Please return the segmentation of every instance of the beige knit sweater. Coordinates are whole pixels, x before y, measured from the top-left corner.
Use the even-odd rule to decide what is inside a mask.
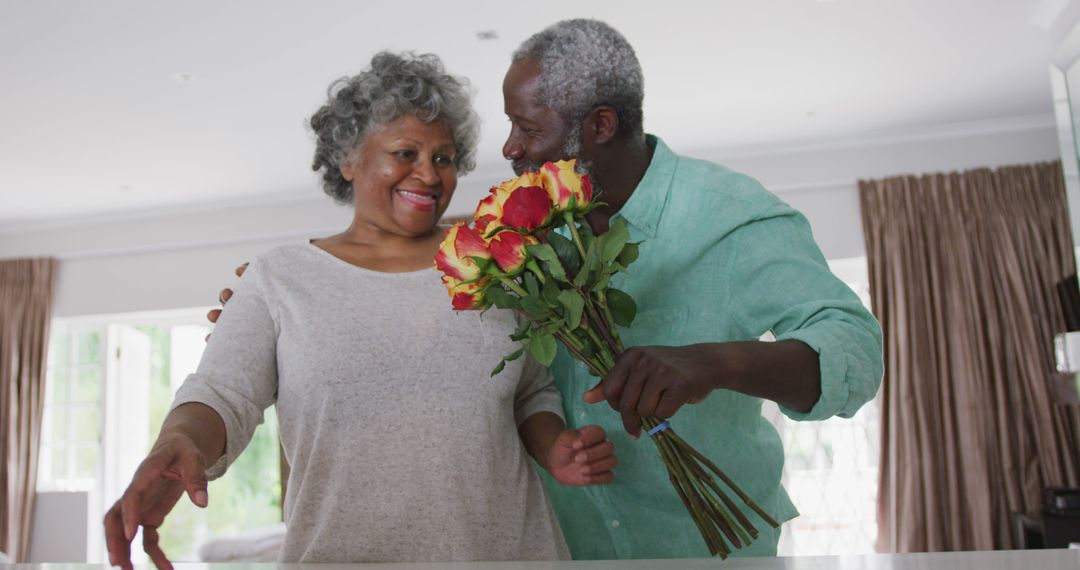
[[[525,357],[511,363],[494,379],[488,375],[500,358],[516,348],[508,337],[514,326],[513,315],[500,311],[454,313],[435,269],[393,274],[359,269],[306,242],[273,250],[252,262],[216,327],[199,366],[178,391],[173,406],[192,401],[205,403],[222,415],[227,431],[227,454],[207,472],[210,478],[219,477],[244,449],[267,408],[276,403],[282,442],[291,468],[285,507],[287,531],[280,559],[285,562],[440,561],[564,559],[569,555],[542,483],[515,429],[526,417],[544,410],[561,415],[561,399],[545,369]]]

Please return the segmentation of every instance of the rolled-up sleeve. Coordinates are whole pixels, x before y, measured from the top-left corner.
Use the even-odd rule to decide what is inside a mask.
[[[249,443],[257,427],[262,423],[264,410],[276,402],[277,382],[276,349],[277,329],[266,297],[260,284],[262,276],[256,261],[249,266],[222,314],[210,338],[196,372],[188,376],[176,393],[171,410],[184,403],[197,402],[210,406],[223,420],[226,430],[226,454],[206,471],[208,479],[220,477]]]
[[[832,274],[812,236],[809,223],[800,213],[780,203],[767,214],[735,230],[743,246],[730,269],[734,285],[730,307],[737,311],[737,322],[753,335],[771,330],[777,341],[798,340],[811,347],[819,356],[821,391],[820,398],[809,412],[799,412],[780,406],[783,413],[795,421],[822,420],[833,416],[850,417],[876,394],[883,375],[882,334],[879,324],[849,287]]]

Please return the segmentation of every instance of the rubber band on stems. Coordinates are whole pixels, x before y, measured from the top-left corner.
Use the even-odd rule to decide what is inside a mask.
[[[671,427],[669,421],[665,420],[659,424],[647,431],[648,436],[653,436]]]

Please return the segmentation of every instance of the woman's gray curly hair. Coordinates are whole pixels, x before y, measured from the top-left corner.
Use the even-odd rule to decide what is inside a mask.
[[[351,153],[359,147],[374,128],[406,115],[412,115],[426,123],[444,119],[449,125],[455,149],[454,163],[459,174],[464,175],[475,167],[475,152],[479,137],[479,118],[473,109],[467,79],[447,74],[439,57],[433,54],[395,53],[384,51],[372,57],[370,68],[354,76],[337,80],[328,88],[328,101],[310,118],[310,125],[317,137],[316,147],[312,169],[322,172],[324,191],[339,203],[350,203],[353,197],[352,184],[342,176],[340,169]]]
[[[512,61],[530,59],[540,64],[541,69],[539,83],[536,95],[538,100],[555,109],[571,128],[573,143],[578,143],[582,119],[594,108],[601,105],[612,106],[618,115],[620,133],[635,135],[643,133],[643,72],[632,47],[622,34],[604,22],[591,19],[571,19],[555,23],[525,40],[513,54]]]

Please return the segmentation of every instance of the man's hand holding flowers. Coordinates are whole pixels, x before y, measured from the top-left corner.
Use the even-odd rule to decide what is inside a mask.
[[[771,343],[750,342],[705,343],[679,347],[665,346],[641,346],[628,348],[616,361],[615,365],[601,381],[584,395],[585,401],[591,403],[606,401],[621,414],[625,430],[635,438],[640,435],[640,418],[651,416],[666,418],[673,416],[683,405],[701,402],[715,389],[723,388],[775,401],[795,411],[808,412],[818,400],[820,393],[820,370],[817,364],[817,354],[807,345],[798,341],[789,340]],[[815,373],[808,380],[796,383],[782,381],[792,361]],[[750,379],[760,379],[762,374],[776,379],[772,382],[761,383]]]

